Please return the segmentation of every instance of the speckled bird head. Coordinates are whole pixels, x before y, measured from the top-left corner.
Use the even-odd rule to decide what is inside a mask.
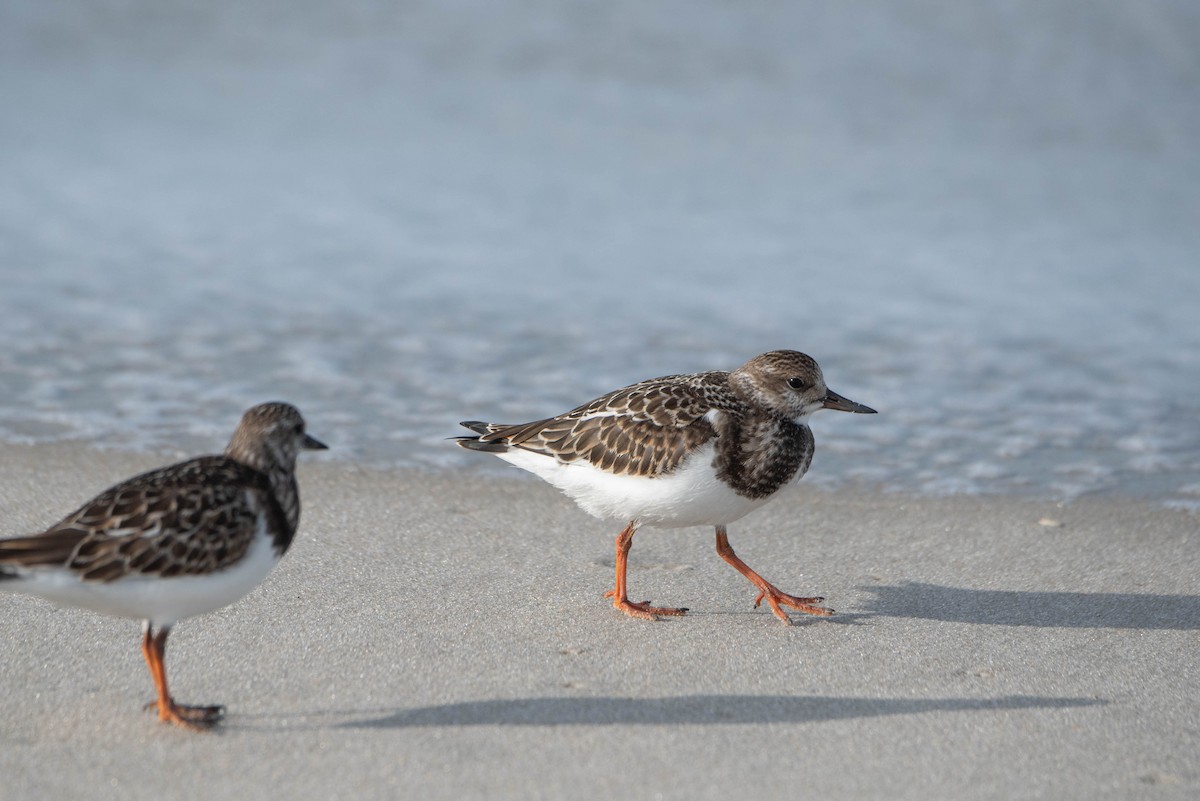
[[[307,434],[305,430],[305,423],[299,411],[292,405],[281,402],[271,402],[255,406],[245,412],[225,452],[227,456],[264,472],[293,471],[299,451],[307,449],[317,450],[326,449],[325,445]]]
[[[775,416],[802,423],[815,411],[825,408],[857,413],[876,413],[873,409],[849,400],[828,389],[819,366],[814,359],[804,353],[788,350],[776,350],[757,356],[730,374],[730,382],[736,392],[748,401]]]

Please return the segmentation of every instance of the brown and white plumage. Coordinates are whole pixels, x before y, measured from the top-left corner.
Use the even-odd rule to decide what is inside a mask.
[[[143,651],[159,692],[157,704],[160,719],[197,729],[217,722],[220,707],[183,707],[170,699],[162,660],[167,634],[177,621],[231,604],[258,585],[288,549],[299,521],[300,505],[294,470],[298,451],[326,447],[305,433],[303,420],[296,408],[284,403],[266,403],[247,410],[223,455],[201,457],[139,475],[105,491],[40,534],[0,540],[0,589],[37,595],[55,602],[145,621]]]
[[[459,446],[492,453],[536,474],[564,491],[587,512],[601,518],[629,521],[617,540],[617,575],[613,604],[632,616],[646,617],[683,611],[630,602],[625,596],[625,562],[634,531],[643,524],[671,527],[715,525],[718,552],[757,586],[776,614],[786,621],[780,602],[816,615],[829,612],[813,605],[821,599],[797,598],[780,592],[743,564],[729,546],[724,527],[766,502],[777,490],[806,473],[813,455],[813,438],[806,420],[821,407],[860,413],[875,413],[827,389],[818,363],[803,353],[783,350],[761,354],[733,372],[715,371],[650,379],[609,393],[561,415],[516,426],[467,421],[462,424],[479,435],[457,439]]]

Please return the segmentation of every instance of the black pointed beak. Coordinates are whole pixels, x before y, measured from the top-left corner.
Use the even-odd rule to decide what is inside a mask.
[[[303,449],[312,450],[327,450],[328,446],[311,436],[306,434],[302,444]]]
[[[853,413],[870,414],[876,414],[876,410],[861,404],[852,401],[829,389],[823,403],[823,408]]]

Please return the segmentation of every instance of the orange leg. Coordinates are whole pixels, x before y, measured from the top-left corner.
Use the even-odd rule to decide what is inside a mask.
[[[765,597],[774,614],[783,621],[790,624],[791,620],[780,608],[781,603],[808,614],[822,616],[833,615],[833,610],[815,605],[825,599],[821,597],[797,597],[782,592],[764,579],[741,560],[729,544],[725,526],[716,526],[716,551],[721,557],[754,584],[760,591],[754,603],[756,609]]]
[[[632,539],[636,529],[636,521],[631,521],[616,538],[616,573],[614,589],[606,593],[604,597],[613,599],[614,607],[630,616],[654,621],[659,616],[677,616],[685,614],[688,610],[684,608],[667,608],[650,606],[648,602],[632,602],[628,600],[626,579],[627,559],[632,543]]]
[[[144,633],[142,651],[157,691],[157,700],[147,705],[147,709],[157,708],[159,721],[169,722],[194,731],[205,731],[217,723],[223,715],[224,708],[220,706],[185,706],[176,703],[170,695],[167,682],[165,663],[165,643],[171,627],[163,627],[155,634],[148,620],[144,626]]]

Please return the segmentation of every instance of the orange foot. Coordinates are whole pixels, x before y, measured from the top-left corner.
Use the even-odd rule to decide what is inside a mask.
[[[616,589],[607,592],[604,597],[614,599],[613,604],[615,608],[632,617],[650,620],[656,620],[660,616],[683,616],[689,608],[671,608],[650,606],[650,602],[633,602],[626,599],[616,599]]]
[[[816,605],[825,599],[821,597],[798,597],[787,594],[779,590],[772,585],[764,582],[765,587],[761,589],[754,603],[755,608],[759,607],[765,597],[773,613],[787,624],[792,622],[786,613],[780,608],[780,603],[807,614],[819,616],[832,616],[834,610]]]
[[[173,699],[169,699],[165,704],[155,701],[148,703],[145,708],[149,710],[157,710],[160,722],[167,722],[192,731],[209,731],[223,718],[225,708],[219,705],[211,706],[187,706],[175,703]]]

